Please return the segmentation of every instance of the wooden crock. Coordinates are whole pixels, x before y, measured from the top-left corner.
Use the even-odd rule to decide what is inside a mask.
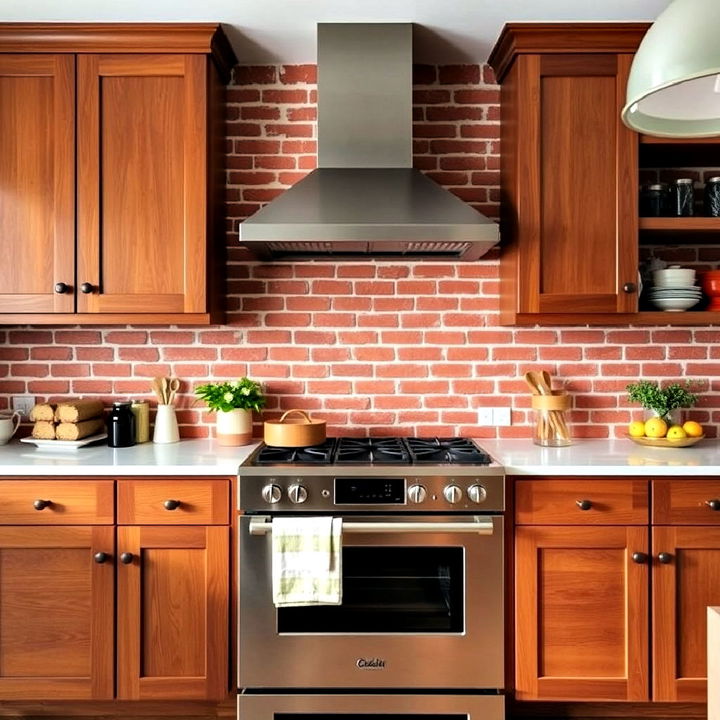
[[[299,409],[291,409],[286,412],[277,420],[264,422],[264,440],[267,445],[279,447],[298,447],[318,445],[326,441],[326,421],[312,419],[303,411]],[[293,414],[297,414],[301,417],[288,418]]]

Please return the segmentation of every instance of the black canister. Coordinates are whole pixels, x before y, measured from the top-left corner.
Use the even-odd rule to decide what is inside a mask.
[[[640,215],[644,217],[658,217],[668,215],[669,197],[669,186],[665,183],[653,183],[655,184],[642,185],[640,193]]]
[[[692,178],[677,178],[671,188],[671,214],[675,216],[692,216],[694,213],[694,186]]]
[[[129,402],[114,402],[107,419],[108,443],[109,447],[127,447],[132,446],[136,443],[135,434],[135,417],[131,408],[133,403]]]
[[[716,176],[708,179],[705,184],[704,195],[704,208],[706,216],[716,217],[720,217],[720,176]]]

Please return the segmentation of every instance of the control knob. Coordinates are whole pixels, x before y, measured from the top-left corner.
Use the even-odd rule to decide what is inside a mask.
[[[444,496],[447,501],[452,504],[456,504],[461,501],[462,495],[462,489],[458,485],[450,484],[444,488],[443,493]]]
[[[427,494],[426,489],[423,485],[417,484],[412,484],[408,489],[407,493],[409,501],[416,504],[421,503],[426,499]]]
[[[487,493],[486,489],[483,485],[479,484],[473,484],[468,488],[467,493],[469,499],[474,503],[479,504],[485,501],[487,497]]]
[[[295,504],[299,504],[304,502],[307,500],[308,494],[307,490],[303,485],[293,484],[288,489],[288,496],[291,502]]]
[[[262,488],[261,493],[263,500],[268,503],[274,504],[280,501],[282,494],[282,490],[278,485],[272,484],[268,484]]]

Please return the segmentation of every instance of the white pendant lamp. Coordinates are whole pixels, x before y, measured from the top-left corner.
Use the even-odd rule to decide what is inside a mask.
[[[674,0],[651,26],[638,48],[631,67],[627,89],[627,102],[621,113],[622,121],[633,130],[651,135],[669,137],[703,137],[720,135],[720,0]]]

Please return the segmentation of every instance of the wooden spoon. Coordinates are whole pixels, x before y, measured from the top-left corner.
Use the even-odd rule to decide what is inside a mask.
[[[538,386],[541,394],[546,395],[552,395],[551,381],[549,373],[546,371],[539,371],[541,372],[535,373]]]
[[[527,384],[535,395],[540,394],[540,390],[537,381],[536,374],[531,371],[525,373],[524,378]]]

